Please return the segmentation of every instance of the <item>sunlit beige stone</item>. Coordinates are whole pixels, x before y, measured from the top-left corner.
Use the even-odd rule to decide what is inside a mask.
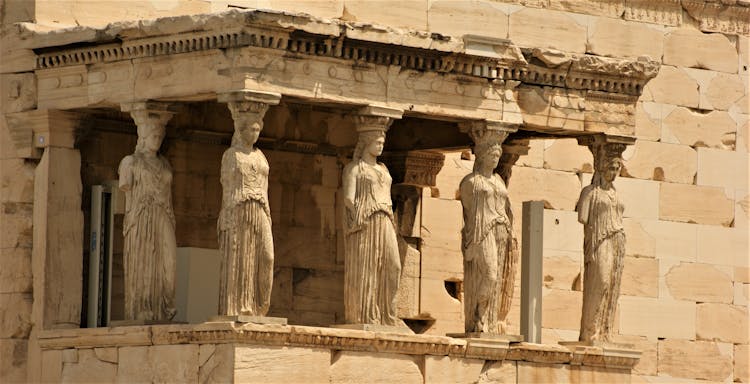
[[[708,86],[706,90],[701,89],[702,93],[705,93],[711,105],[714,109],[723,110],[729,109],[747,95],[747,77],[743,77],[739,75],[721,73],[717,73]],[[743,108],[739,104],[738,107]]]
[[[704,340],[726,342],[737,344],[748,344],[748,321],[747,306],[738,306],[726,304],[708,303],[699,303],[697,307],[696,334],[697,339]]]
[[[694,302],[663,299],[622,296],[620,300],[619,314],[620,334],[629,335],[647,336],[651,339],[659,338],[676,339],[691,339],[695,337],[695,326],[696,306]]]
[[[646,55],[653,59],[659,59],[662,55],[663,32],[660,27],[610,18],[603,17],[594,19],[589,25],[587,48],[587,53],[605,56],[622,57],[636,57]]]
[[[509,38],[516,44],[522,47],[532,47],[553,48],[563,51],[581,53],[585,52],[586,38],[586,27],[578,23],[576,19],[570,13],[529,8],[525,8],[517,12],[511,13],[509,21]]]
[[[340,351],[333,356],[330,361],[330,383],[350,383],[356,381],[365,381],[371,383],[390,383],[394,382],[409,383],[418,383],[423,382],[423,375],[415,358],[408,355],[391,354],[386,356],[382,354],[376,354],[368,352]]]
[[[715,111],[705,114],[694,112],[686,108],[679,107],[673,110],[663,121],[663,136],[667,136],[675,139],[675,144],[680,144],[695,147],[709,147],[732,150],[736,139],[737,125],[735,121],[728,113],[721,111]]]
[[[660,70],[658,75],[645,86],[643,100],[660,103],[671,104],[690,107],[698,107],[699,101],[699,88],[697,83],[683,68],[667,65],[663,65]]]
[[[730,226],[734,219],[734,203],[732,197],[727,196],[723,188],[670,183],[662,183],[660,187],[659,210],[659,219],[664,220],[716,225]],[[703,202],[696,205],[695,202]]]
[[[658,263],[658,259],[634,257],[626,257],[624,264],[621,292],[622,295],[649,297],[657,297],[658,293],[658,276],[659,272]]]
[[[715,186],[733,189],[742,189],[748,187],[748,153],[740,150],[736,151],[707,148],[697,148],[698,162],[698,166],[696,180],[697,185]]]
[[[234,353],[234,382],[293,382],[328,383],[329,367],[331,363],[331,351],[313,348],[274,347],[257,348],[249,347],[238,347]]]
[[[436,383],[440,382],[447,383],[475,383],[483,370],[484,361],[476,359],[466,359],[448,356],[425,356],[424,379],[424,383]]]
[[[429,31],[454,36],[461,36],[470,34],[506,38],[508,31],[508,16],[496,3],[489,1],[465,2],[438,0],[429,2],[429,8],[427,14],[427,22]]]
[[[637,141],[633,148],[626,150],[623,156],[625,160],[624,167],[627,174],[640,179],[649,179],[653,180],[692,184],[696,173],[697,163],[697,156],[695,150],[688,146],[646,141]]]
[[[565,329],[574,330],[579,329],[582,303],[582,293],[578,291],[573,291],[543,288],[542,311],[542,325],[544,328]]]
[[[731,303],[733,299],[733,288],[731,277],[710,264],[686,263],[682,263],[668,270],[665,279],[671,296],[677,299],[701,302]]]
[[[748,367],[750,360],[750,355],[749,351],[750,349],[748,345],[735,345],[734,348],[734,371],[733,369],[734,382],[746,382],[750,381],[750,371]]]
[[[345,0],[343,19],[348,21],[363,22],[367,22],[399,28],[405,28],[424,31],[428,29],[428,2],[420,0],[392,1],[388,1],[372,2],[364,0]]]
[[[664,42],[664,64],[686,67],[701,68],[731,73],[737,73],[737,52],[735,44],[725,35],[716,33],[703,33],[691,28],[681,28],[666,34]]]
[[[731,378],[732,372],[732,352],[723,353],[717,343],[704,341],[696,341],[667,339],[659,341],[658,358],[658,370],[660,374],[665,374],[675,378],[700,379],[720,382]]]

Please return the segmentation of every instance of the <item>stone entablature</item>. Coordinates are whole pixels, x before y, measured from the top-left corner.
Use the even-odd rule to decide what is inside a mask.
[[[469,35],[461,39],[435,34],[266,11],[231,11],[226,13],[157,19],[149,24],[115,23],[103,29],[79,28],[49,32],[35,31],[33,24],[20,24],[21,48],[35,50],[39,109],[66,109],[113,105],[138,99],[211,100],[216,94],[235,89],[255,89],[274,92],[308,102],[358,106],[378,103],[404,110],[407,115],[451,120],[490,119],[519,124],[523,122],[534,130],[577,136],[584,131],[632,135],[634,131],[634,105],[644,86],[658,71],[659,63],[646,58],[618,59],[534,49],[522,51],[509,40]],[[617,119],[602,118],[601,114],[614,109]],[[541,114],[550,123],[540,122],[533,116]],[[539,96],[528,100],[529,89]],[[565,121],[556,124],[555,118],[561,114]],[[546,107],[537,106],[540,97]]]

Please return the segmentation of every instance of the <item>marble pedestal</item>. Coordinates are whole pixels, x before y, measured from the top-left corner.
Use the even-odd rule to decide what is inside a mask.
[[[208,322],[234,322],[243,323],[264,324],[268,324],[287,325],[287,318],[273,317],[261,316],[239,315],[221,315],[209,318]]]

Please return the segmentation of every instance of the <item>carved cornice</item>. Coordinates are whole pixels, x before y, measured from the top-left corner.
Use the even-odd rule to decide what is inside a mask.
[[[429,151],[408,151],[406,152],[392,152],[384,153],[380,158],[387,166],[393,178],[393,184],[404,184],[425,187],[436,186],[436,176],[442,168],[444,164],[445,157],[442,153]]]
[[[465,340],[440,336],[399,334],[317,327],[247,324],[222,322],[185,325],[164,325],[79,329],[65,329],[41,331],[38,343],[43,350],[54,349],[149,345],[204,344],[231,344],[304,347],[385,353],[466,357],[488,360],[513,360],[543,363],[592,365],[613,368],[631,369],[639,360],[640,352],[631,350],[612,350],[594,347],[568,349],[560,346],[523,343],[515,343],[505,346],[494,343],[476,343],[472,345]]]
[[[657,75],[660,68],[660,63],[643,57],[634,60],[628,59],[618,59],[589,55],[574,55],[550,49],[532,49],[524,53],[529,62],[528,68],[524,70],[510,71],[510,77],[524,83],[573,89],[586,90],[600,93],[605,92],[614,96],[625,95],[631,96],[633,103],[641,93],[646,83]]]
[[[108,41],[89,43],[86,47],[54,46],[37,48],[37,69],[45,69],[113,62],[186,53],[245,47],[279,51],[289,59],[302,59],[313,56],[345,60],[356,66],[382,65],[433,73],[450,74],[466,78],[496,80],[502,82],[520,81],[525,83],[636,95],[640,95],[644,84],[655,75],[659,63],[640,60],[619,60],[586,55],[570,58],[563,66],[548,66],[528,63],[529,55],[523,54],[510,41],[468,35],[461,41],[451,37],[393,30],[386,28],[378,29],[371,25],[346,23],[338,20],[322,20],[298,14],[287,22],[287,16],[257,10],[214,15],[211,23],[203,20],[208,15],[199,15],[190,21],[199,32],[181,32],[167,35],[155,28],[147,28],[131,37],[119,35],[112,27],[91,31],[103,36],[114,35],[123,42]],[[232,70],[240,70],[247,65],[239,54]],[[151,23],[158,27],[160,19]]]

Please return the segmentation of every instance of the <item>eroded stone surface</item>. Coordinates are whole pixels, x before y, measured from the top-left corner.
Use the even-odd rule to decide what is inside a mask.
[[[331,351],[313,348],[275,347],[266,347],[261,349],[249,347],[240,347],[235,350],[234,377],[235,382],[293,382],[328,383],[329,367],[331,363]]]
[[[670,293],[675,299],[688,300],[702,302],[731,303],[733,298],[733,288],[730,276],[722,272],[712,265],[695,263],[682,263],[670,269],[665,278]]]
[[[722,351],[715,342],[668,339],[659,341],[658,352],[658,374],[665,374],[675,378],[700,379],[714,381],[724,381],[732,376],[732,361],[731,350],[727,353]]]
[[[423,377],[418,364],[414,357],[408,355],[382,354],[375,354],[366,352],[342,351],[335,354],[330,361],[330,383],[349,383],[357,381],[363,381],[371,383],[423,383]],[[368,367],[364,371],[362,367]]]
[[[697,305],[696,334],[697,339],[702,340],[726,342],[737,344],[748,344],[748,320],[747,307],[726,304],[710,303],[701,303]]]
[[[660,191],[659,218],[663,220],[726,226],[730,226],[734,219],[734,203],[732,198],[727,196],[723,188],[698,186],[692,185],[669,183],[662,183]],[[703,202],[698,205],[694,202]]]
[[[665,36],[664,49],[664,64],[696,68],[702,68],[731,73],[737,73],[737,51],[734,44],[724,34],[712,33],[705,33],[687,28],[682,28],[669,33]]]

